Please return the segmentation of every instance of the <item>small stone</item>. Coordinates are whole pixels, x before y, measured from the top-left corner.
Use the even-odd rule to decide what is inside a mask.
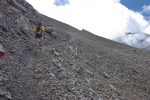
[[[98,100],[105,100],[101,97],[100,96]]]
[[[33,75],[33,78],[36,79],[42,79],[43,77],[43,75],[41,74],[37,74]]]
[[[112,90],[116,91],[117,90],[111,83],[109,86]]]
[[[100,55],[96,55],[97,58],[100,58]]]
[[[105,77],[105,78],[109,78],[111,77],[107,74],[109,73],[104,72],[103,73]]]
[[[121,100],[119,98],[115,98],[114,100]]]
[[[134,49],[131,51],[136,52],[136,50]]]
[[[52,50],[56,56],[59,56],[59,54],[55,49],[54,47]]]
[[[74,52],[74,50],[72,46],[69,46],[69,50],[73,52]]]
[[[55,77],[55,74],[51,73],[49,74],[53,77]]]

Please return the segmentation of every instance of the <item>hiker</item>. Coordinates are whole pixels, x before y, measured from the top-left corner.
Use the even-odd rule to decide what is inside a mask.
[[[6,56],[6,54],[1,44],[0,45],[0,57],[3,57],[5,54]]]
[[[45,27],[41,24],[43,23],[39,23],[38,26],[34,27],[34,31],[36,40],[36,47],[40,46],[39,45],[39,42],[42,46],[43,44],[43,35],[45,31]]]

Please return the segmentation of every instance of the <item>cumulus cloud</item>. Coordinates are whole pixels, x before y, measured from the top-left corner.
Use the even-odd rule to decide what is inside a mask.
[[[143,11],[141,12],[145,13],[150,14],[150,5],[144,5],[143,7]]]
[[[144,4],[143,9],[141,12],[142,15],[144,15],[146,20],[150,22],[150,5],[145,5]]]
[[[114,0],[115,3],[118,3],[122,0]]]
[[[67,4],[69,4],[69,0],[55,0],[54,4],[57,6],[63,6]]]
[[[141,48],[149,49],[150,51],[150,35],[143,33],[134,33],[128,32],[130,33],[127,33],[122,36],[115,39],[116,41],[127,44],[134,47]]]

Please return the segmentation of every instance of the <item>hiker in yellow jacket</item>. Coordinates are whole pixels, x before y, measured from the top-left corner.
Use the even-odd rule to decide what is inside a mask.
[[[36,41],[36,45],[38,48],[40,42],[41,45],[43,45],[43,36],[45,31],[45,27],[41,24],[43,23],[39,23],[37,27],[36,25],[34,28],[34,30]]]

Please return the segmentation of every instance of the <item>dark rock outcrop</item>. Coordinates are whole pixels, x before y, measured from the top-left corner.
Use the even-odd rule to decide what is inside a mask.
[[[149,69],[150,62],[150,51],[142,50],[127,46],[95,35],[85,30],[80,31],[66,24],[62,23],[38,13],[36,10],[34,10],[30,4],[23,0],[0,0],[0,44],[2,44],[7,54],[5,57],[0,58],[0,100],[150,100],[150,67]],[[49,31],[46,31],[44,38],[44,45],[41,49],[39,48],[35,48],[35,43],[33,30],[33,26],[39,22],[43,22],[46,26],[51,26],[55,29],[51,35]]]

